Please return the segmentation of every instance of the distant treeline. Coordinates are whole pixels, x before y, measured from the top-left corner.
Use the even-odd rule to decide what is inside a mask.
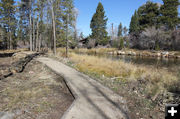
[[[116,30],[112,24],[111,32],[108,33],[107,28],[107,23],[108,19],[106,15],[105,16],[105,11],[102,3],[100,1],[95,12],[91,20],[90,27],[92,31],[88,38],[84,38],[83,33],[79,34],[76,26],[78,11],[74,6],[73,0],[22,0],[18,1],[12,0],[0,0],[0,49],[13,49],[18,47],[21,48],[29,48],[30,50],[39,51],[42,47],[46,47],[53,48],[55,52],[56,47],[63,47],[67,46],[71,48],[80,47],[87,47],[89,48],[102,46],[111,47],[116,47],[120,49],[124,48],[124,47],[141,49],[162,50],[180,50],[180,19],[178,15],[179,0],[163,0],[163,4],[156,3],[148,1],[143,5],[138,8],[134,13],[131,19],[129,29],[123,26],[121,22]],[[86,39],[85,44],[82,44],[78,41]]]
[[[178,16],[178,11],[179,1],[177,0],[163,0],[163,4],[155,3],[148,1],[137,10],[132,17],[131,20],[129,31],[129,38],[130,46],[134,48],[143,49],[162,50],[180,50],[180,19]]]
[[[93,17],[91,21],[91,25],[92,33],[89,39],[89,43],[87,43],[87,47],[95,47],[99,45],[103,45],[105,46],[109,44],[112,47],[116,47],[120,49],[124,48],[125,47],[141,49],[162,50],[180,50],[180,19],[178,15],[178,11],[179,1],[177,0],[163,0],[163,4],[151,2],[152,1],[147,1],[144,5],[140,6],[134,13],[131,19],[130,25],[129,28],[129,35],[128,32],[127,34],[128,30],[127,28],[122,26],[121,22],[116,30],[112,24],[112,29],[109,34],[111,37],[107,36],[106,28],[107,20],[102,4],[100,2]]]

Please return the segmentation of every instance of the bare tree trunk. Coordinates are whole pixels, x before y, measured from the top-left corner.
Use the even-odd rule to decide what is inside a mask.
[[[54,47],[53,51],[55,56],[56,54],[56,35],[55,24],[55,20],[54,11],[53,2],[52,5],[52,10],[51,8],[52,12],[52,16],[53,28],[53,33],[54,41],[53,39],[54,42],[53,43]]]
[[[33,15],[33,41],[32,45],[33,43],[32,48],[34,52],[35,49],[35,19]]]
[[[11,29],[10,31],[10,35],[9,46],[10,51],[12,48],[12,40],[11,33]]]
[[[11,51],[12,47],[12,41],[11,32],[11,28],[8,28],[9,40],[9,48]],[[8,20],[9,22],[10,24],[10,19]]]
[[[69,15],[67,15],[67,19],[66,23],[67,21],[66,26],[66,57],[68,57],[68,25],[69,19]]]
[[[53,39],[53,27],[50,29],[52,30],[50,35],[50,39]],[[51,50],[53,50],[53,42],[54,41],[50,40],[51,46]]]
[[[29,16],[30,22],[29,26],[30,28],[30,40],[29,38],[30,42],[30,51],[32,51],[32,25],[31,12],[30,13],[30,18]],[[31,10],[30,9],[30,11],[31,11]]]
[[[40,52],[41,46],[41,42],[42,38],[41,40],[42,36],[40,33],[40,36],[38,46],[39,44],[38,49],[39,53]]]
[[[36,43],[36,51],[38,51],[38,47],[39,37],[39,17],[38,15],[37,22],[37,30]]]
[[[111,38],[113,42],[114,38],[114,31],[113,22],[112,24],[112,36],[111,37],[113,38]]]

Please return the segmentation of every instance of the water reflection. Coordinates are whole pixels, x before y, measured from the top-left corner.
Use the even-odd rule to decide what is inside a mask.
[[[157,67],[157,66],[160,67],[171,67],[179,65],[180,67],[180,60],[176,59],[160,58],[145,57],[131,56],[124,56],[126,55],[122,56],[122,55],[120,56],[104,56],[108,58],[108,57],[112,59],[113,60],[123,60],[125,62],[129,62],[127,63],[131,62],[135,64],[144,65],[153,65]]]
[[[136,65],[140,65],[149,66],[155,68],[162,69],[160,68],[166,69],[171,72],[173,72],[179,74],[180,74],[180,59],[175,59],[171,58],[173,59],[164,58],[148,57],[132,56],[122,55],[110,55],[94,54],[88,54],[86,55],[91,55],[99,57],[103,57],[114,60],[120,60],[128,63],[132,63]],[[79,53],[77,54],[82,54],[82,55],[86,53]]]

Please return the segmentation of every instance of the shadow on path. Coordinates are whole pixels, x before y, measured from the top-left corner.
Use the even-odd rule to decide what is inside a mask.
[[[113,107],[117,107],[116,108],[120,110],[118,111],[121,111],[125,117],[126,119],[130,119],[129,115],[128,117],[128,112],[124,111],[119,105],[118,103],[112,100],[105,94],[95,85],[89,80],[90,79],[85,76],[81,74],[77,74],[81,77],[84,77],[82,78],[86,80],[87,81],[89,81],[87,82],[97,90],[95,91],[97,91],[109,102],[115,106]],[[99,83],[99,82],[98,81],[98,83]],[[86,95],[85,96],[86,98]],[[88,101],[89,101],[89,100],[88,99]]]

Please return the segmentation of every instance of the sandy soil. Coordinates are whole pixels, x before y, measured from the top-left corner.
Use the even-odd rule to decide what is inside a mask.
[[[0,58],[0,68],[9,67],[10,67],[11,64],[13,60],[11,57],[7,57],[3,58]]]
[[[5,117],[19,119],[59,119],[64,113],[72,103],[73,99],[73,98],[69,92],[62,78],[54,73],[45,66],[42,64],[38,62],[33,60],[27,65],[25,69],[22,73],[16,74],[0,81],[0,118]],[[8,64],[8,60],[6,58],[4,59],[0,59],[0,66]],[[3,62],[3,64],[2,61],[7,61],[7,63]]]

